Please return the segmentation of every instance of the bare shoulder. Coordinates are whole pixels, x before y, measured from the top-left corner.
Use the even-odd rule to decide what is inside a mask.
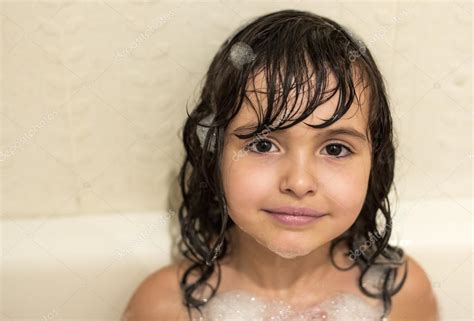
[[[407,265],[407,277],[401,290],[392,297],[392,312],[390,315],[390,321],[439,321],[439,315],[437,301],[431,285],[431,283],[426,273],[422,267],[418,262],[408,255],[406,255]],[[405,271],[401,271],[400,280],[404,272]]]
[[[179,284],[179,273],[180,265],[175,263],[161,268],[146,277],[139,285],[131,297],[120,321],[146,321],[169,320],[188,320],[188,315],[181,296]]]

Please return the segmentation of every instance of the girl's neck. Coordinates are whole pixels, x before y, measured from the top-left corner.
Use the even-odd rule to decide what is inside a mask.
[[[307,293],[308,288],[314,290],[318,287],[324,288],[329,285],[329,276],[335,269],[330,260],[329,254],[330,242],[327,243],[305,256],[301,256],[291,259],[284,258],[274,253],[237,227],[233,226],[229,231],[230,240],[229,257],[224,262],[234,273],[239,278],[246,284],[250,285],[255,291],[264,295],[281,297],[282,298],[290,298],[299,293]]]

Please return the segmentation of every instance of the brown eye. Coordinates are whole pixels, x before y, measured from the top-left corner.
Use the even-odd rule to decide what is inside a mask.
[[[245,146],[246,150],[250,149],[250,151],[258,153],[265,153],[269,152],[273,144],[270,140],[264,139],[260,140],[257,140],[252,142]],[[252,147],[256,147],[256,151],[251,149]]]
[[[352,152],[349,148],[342,144],[329,144],[331,145],[327,145],[325,148],[328,152],[328,154],[337,158],[341,158],[349,156]],[[347,150],[347,152],[345,155],[341,156],[336,156],[340,154],[343,149]]]

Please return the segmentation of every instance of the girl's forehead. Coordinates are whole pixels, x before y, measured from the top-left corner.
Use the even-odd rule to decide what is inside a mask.
[[[326,128],[312,128],[304,124],[318,125],[324,123],[334,115],[337,107],[340,94],[339,90],[328,100],[322,104],[318,105],[310,115],[301,122],[293,126],[281,131],[296,132],[299,130],[304,130],[305,127],[313,131],[322,131],[328,128],[347,127],[351,127],[365,134],[368,123],[369,103],[367,90],[363,89],[362,85],[355,86],[356,92],[356,96],[347,112],[338,120]],[[262,119],[266,112],[268,105],[265,79],[261,74],[257,74],[255,81],[247,91],[246,98],[243,102],[239,111],[228,127],[231,132],[239,129],[239,132],[248,132],[255,128],[259,119]],[[308,83],[308,87],[296,97],[296,90],[291,91],[286,102],[286,107],[284,112],[280,112],[276,120],[272,125],[277,126],[284,115],[287,124],[301,115],[308,103],[308,94],[304,91],[311,90],[312,85]],[[332,89],[335,84],[333,76],[328,83],[328,88]],[[278,106],[278,102],[274,101],[274,106]],[[327,88],[325,92],[331,92]]]
[[[291,127],[277,131],[277,132],[291,137],[298,138],[303,137],[307,134],[327,131],[339,129],[343,129],[355,132],[366,141],[370,141],[369,133],[366,134],[367,130],[368,122],[363,108],[358,107],[357,105],[353,104],[345,115],[332,124],[324,128],[313,128],[307,125],[315,125],[323,123],[332,116],[331,112],[328,117],[323,119],[320,117],[323,112],[318,112],[322,110],[329,109],[331,107],[321,105],[316,108],[315,111],[302,121]],[[245,134],[253,131],[257,127],[258,119],[254,111],[250,108],[243,108],[233,120],[231,125],[228,130],[229,134],[233,133],[238,134]]]

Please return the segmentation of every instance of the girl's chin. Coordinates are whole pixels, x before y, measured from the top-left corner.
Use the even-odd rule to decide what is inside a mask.
[[[297,257],[305,256],[312,252],[314,249],[310,247],[301,245],[303,244],[291,246],[291,242],[284,242],[282,243],[270,243],[266,246],[270,251],[283,258],[290,259]]]

